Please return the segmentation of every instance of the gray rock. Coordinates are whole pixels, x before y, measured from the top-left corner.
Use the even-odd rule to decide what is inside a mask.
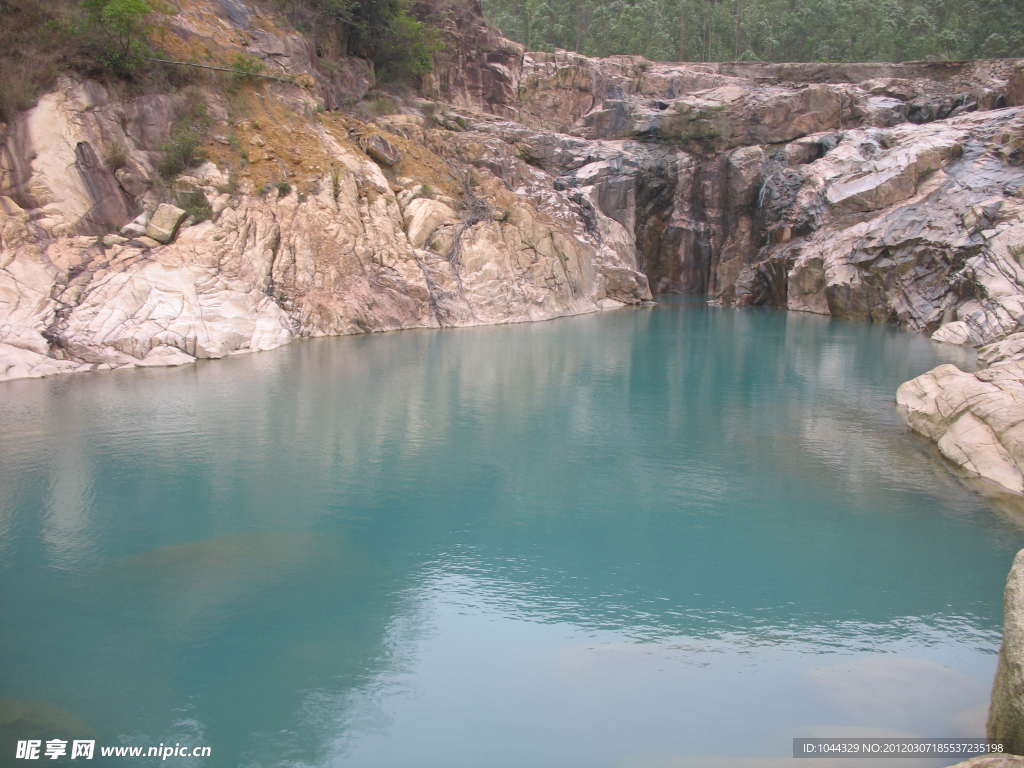
[[[400,151],[389,141],[377,133],[363,140],[362,145],[367,154],[377,162],[387,167],[392,167],[401,161],[402,157]]]

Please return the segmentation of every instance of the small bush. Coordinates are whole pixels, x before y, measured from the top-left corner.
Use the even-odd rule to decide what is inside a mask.
[[[188,188],[179,191],[177,195],[177,206],[185,210],[188,216],[194,219],[195,224],[212,218],[212,210],[208,201],[203,191],[198,188]]]
[[[278,190],[279,197],[285,197],[290,194],[292,188],[290,184],[286,181],[281,181],[276,184],[277,192]]]
[[[231,67],[234,71],[232,77],[238,82],[252,82],[256,80],[254,76],[261,75],[266,69],[264,65],[252,56],[243,53],[239,53],[232,62]]]
[[[125,166],[127,162],[128,151],[123,142],[116,140],[107,148],[106,159],[106,165],[109,171],[113,173]]]
[[[197,99],[193,99],[186,114],[172,127],[170,143],[164,146],[165,157],[158,170],[164,178],[172,178],[185,171],[200,164],[207,159],[208,154],[202,147],[206,140],[211,120],[204,104]]]
[[[375,91],[368,91],[359,104],[356,111],[363,119],[370,120],[375,117],[393,114],[398,111],[397,106],[393,98],[386,94]]]

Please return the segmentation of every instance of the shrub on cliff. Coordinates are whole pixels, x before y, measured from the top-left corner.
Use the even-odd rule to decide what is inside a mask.
[[[187,170],[198,165],[207,159],[208,154],[201,146],[206,142],[211,120],[204,103],[197,97],[192,100],[186,113],[176,122],[171,131],[171,142],[163,147],[165,155],[158,170],[165,179],[170,179]]]

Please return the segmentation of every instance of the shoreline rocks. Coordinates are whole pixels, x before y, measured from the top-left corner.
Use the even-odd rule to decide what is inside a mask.
[[[990,739],[1003,741],[1009,743],[1009,751],[1015,754],[1024,752],[1024,549],[1016,555],[1007,580],[1004,595],[1004,627],[987,726],[987,734]]]
[[[987,480],[1017,494],[1024,494],[1024,362],[1008,362],[974,373],[965,372],[953,365],[944,365],[901,385],[896,394],[897,405],[904,410],[911,429],[935,442],[941,454],[968,474]]]

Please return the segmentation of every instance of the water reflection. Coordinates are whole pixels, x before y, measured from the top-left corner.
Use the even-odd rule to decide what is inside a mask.
[[[889,729],[935,736],[976,732],[995,663],[1004,576],[1024,534],[965,487],[900,425],[891,400],[899,383],[945,361],[971,366],[968,353],[890,329],[770,311],[733,312],[682,304],[529,325],[325,340],[174,370],[147,370],[4,384],[0,421],[9,439],[0,444],[0,690],[76,712],[108,742],[144,744],[196,738],[214,747],[214,765],[560,765],[683,765],[712,758],[769,760],[815,729]]]

